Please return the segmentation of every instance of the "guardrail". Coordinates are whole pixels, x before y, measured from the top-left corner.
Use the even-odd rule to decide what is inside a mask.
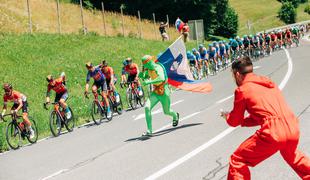
[[[258,33],[269,32],[279,29],[284,29],[288,27],[299,25],[310,24],[310,20],[306,20],[308,21],[304,21],[296,23],[283,26],[278,27],[263,31],[262,31]]]

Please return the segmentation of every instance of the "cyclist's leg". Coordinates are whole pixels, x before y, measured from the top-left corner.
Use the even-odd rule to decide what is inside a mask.
[[[107,86],[106,81],[103,81],[101,84],[100,89],[101,87],[101,94],[103,98],[107,108],[108,108],[108,111],[110,106],[109,101],[107,95]]]
[[[59,101],[59,105],[60,104],[62,108],[67,110],[67,105],[66,101],[68,98],[68,93],[66,92],[64,93],[59,95],[60,97],[57,101],[55,97],[55,102]],[[57,95],[56,96],[57,98]]]
[[[151,112],[154,107],[159,101],[158,97],[153,91],[148,99],[147,99],[145,107],[145,115],[146,119],[147,127],[149,133],[152,133],[152,117]]]
[[[92,92],[96,100],[97,98],[98,100],[98,96],[97,89],[98,91],[98,86],[95,82],[92,86]]]
[[[31,123],[28,117],[28,105],[27,101],[23,101],[22,103],[23,103],[22,109],[23,115],[22,114],[23,122],[25,125],[25,126],[29,128],[30,126],[31,128]]]

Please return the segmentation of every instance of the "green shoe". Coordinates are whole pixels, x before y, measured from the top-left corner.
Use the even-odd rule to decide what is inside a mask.
[[[177,119],[175,120],[173,120],[173,127],[176,127],[178,125],[179,119],[179,113],[177,113]]]

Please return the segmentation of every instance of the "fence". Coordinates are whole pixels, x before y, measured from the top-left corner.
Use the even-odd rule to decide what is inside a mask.
[[[32,33],[40,32],[57,33],[63,34],[66,33],[80,33],[85,34],[89,32],[93,32],[101,35],[112,36],[126,36],[146,39],[161,40],[160,34],[158,29],[159,25],[157,22],[155,13],[152,14],[153,18],[153,21],[141,19],[141,12],[137,11],[137,16],[124,16],[125,9],[120,6],[120,12],[109,12],[105,11],[103,2],[101,10],[86,9],[82,6],[83,0],[81,0],[79,5],[68,3],[60,3],[59,0],[16,0],[12,1],[8,0],[0,0],[0,10],[1,16],[5,14],[4,18],[0,19],[1,23],[0,31],[5,31],[21,33],[27,32]],[[179,34],[173,27],[167,29],[167,31],[171,39],[178,38]],[[169,22],[169,16],[167,15],[164,20]],[[12,19],[16,20],[12,24]]]

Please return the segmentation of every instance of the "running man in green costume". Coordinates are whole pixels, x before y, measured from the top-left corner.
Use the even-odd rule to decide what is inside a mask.
[[[177,126],[178,125],[179,117],[179,113],[174,112],[170,107],[170,91],[168,85],[168,79],[167,74],[163,65],[158,62],[156,64],[154,60],[154,56],[146,55],[142,57],[142,61],[143,65],[146,70],[144,72],[140,72],[139,74],[139,78],[143,80],[143,85],[147,85],[152,84],[154,87],[154,89],[146,103],[145,110],[145,114],[147,126],[147,131],[142,135],[151,136],[152,134],[152,117],[151,112],[154,106],[159,102],[161,102],[164,114],[171,116],[173,119],[173,127]]]

